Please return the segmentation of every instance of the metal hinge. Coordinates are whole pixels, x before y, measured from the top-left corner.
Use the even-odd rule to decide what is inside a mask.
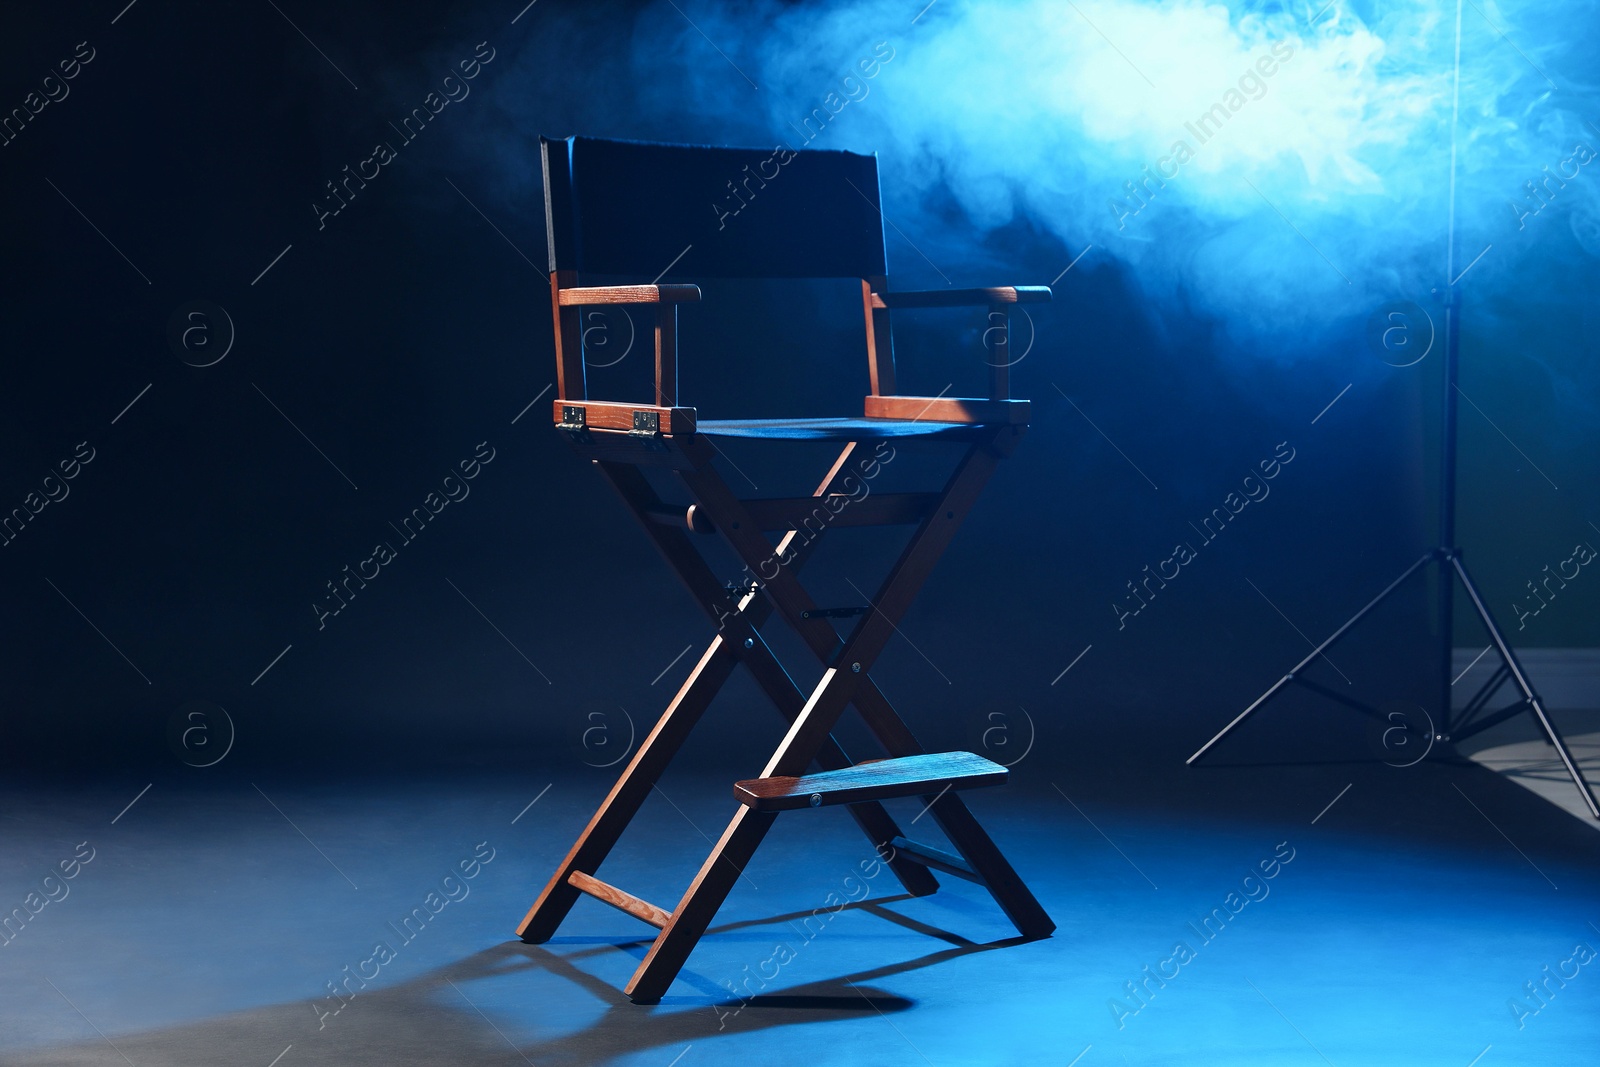
[[[660,413],[652,410],[634,410],[633,415],[633,428],[629,432],[630,436],[644,439],[649,442],[656,443],[661,442],[662,435],[660,431]]]
[[[587,431],[586,416],[586,410],[583,406],[563,405],[562,410],[562,421],[557,424],[557,428],[580,436]]]

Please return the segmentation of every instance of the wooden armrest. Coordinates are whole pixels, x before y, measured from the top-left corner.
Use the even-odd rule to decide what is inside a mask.
[[[900,309],[987,306],[1001,304],[1042,303],[1052,300],[1052,292],[1049,286],[1012,286],[1004,287],[895,292],[891,293],[871,293],[872,307],[879,309]]]
[[[701,292],[698,286],[690,284],[665,284],[661,285],[605,286],[563,288],[558,290],[558,301],[561,306],[608,304],[671,304],[701,301]]]

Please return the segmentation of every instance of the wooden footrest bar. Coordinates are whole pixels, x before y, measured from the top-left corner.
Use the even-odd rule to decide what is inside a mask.
[[[756,811],[773,812],[938,793],[948,788],[959,789],[1001,784],[1009,777],[1007,768],[968,751],[926,754],[873,761],[845,768],[797,777],[781,776],[740,781],[734,784],[735,799]]]
[[[664,928],[671,919],[671,913],[583,872],[575,871],[568,877],[568,883],[580,891],[658,928]]]
[[[983,880],[963,858],[940,849],[897,836],[890,841],[896,856],[964,879],[982,884]]]

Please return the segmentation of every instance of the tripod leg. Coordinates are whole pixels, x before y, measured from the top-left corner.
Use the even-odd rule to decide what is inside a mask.
[[[1460,580],[1508,670],[1528,704],[1531,712],[1556,752],[1593,816],[1600,820],[1600,809],[1593,792],[1553,722],[1549,718],[1509,644],[1482,598],[1458,554],[1451,554],[1450,560],[1456,575]]]
[[[1298,674],[1339,640],[1407,580],[1427,564],[1440,557],[1436,551],[1430,551],[1416,561],[1309,654],[1268,690],[1186,760],[1186,765],[1192,765],[1215,745],[1284,687],[1295,680]]]

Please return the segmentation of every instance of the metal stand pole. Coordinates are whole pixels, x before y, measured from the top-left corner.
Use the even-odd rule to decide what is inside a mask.
[[[1435,611],[1440,666],[1439,729],[1433,740],[1461,740],[1527,710],[1534,718],[1580,792],[1593,817],[1600,819],[1595,795],[1544,708],[1504,634],[1489,611],[1462,560],[1456,541],[1459,337],[1460,297],[1454,267],[1458,119],[1460,94],[1462,2],[1457,0],[1447,233],[1444,294],[1444,352],[1437,547],[1422,556],[1187,760],[1190,766],[1275,695],[1293,682],[1369,714],[1380,716],[1377,710],[1302,679],[1299,674],[1406,582],[1432,562],[1440,565]],[[1452,680],[1454,587],[1457,580],[1461,581],[1503,664],[1467,703],[1459,717],[1452,712]],[[1515,681],[1522,700],[1478,719],[1494,693],[1508,678]]]

